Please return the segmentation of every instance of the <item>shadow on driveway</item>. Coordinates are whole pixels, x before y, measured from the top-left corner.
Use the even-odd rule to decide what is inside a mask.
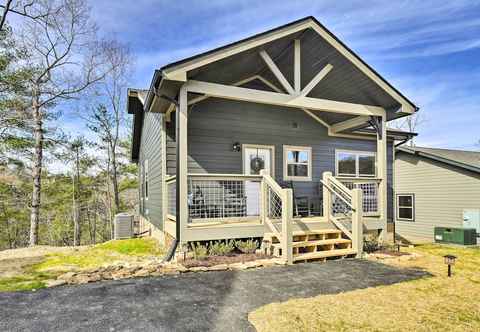
[[[268,303],[279,302],[294,298],[302,298],[348,291],[357,289],[391,284],[430,276],[426,271],[400,269],[367,260],[343,260],[324,263],[310,263],[242,271],[233,271],[194,273],[152,278],[134,279],[53,288],[32,292],[0,293],[0,331],[59,331],[93,330],[110,331],[138,330],[147,331],[248,331],[253,330],[247,319],[248,312]]]

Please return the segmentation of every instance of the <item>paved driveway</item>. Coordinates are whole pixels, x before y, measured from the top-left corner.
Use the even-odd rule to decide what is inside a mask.
[[[172,276],[114,281],[74,286],[66,286],[32,292],[0,293],[0,331],[123,331],[127,330],[152,331],[245,331],[253,330],[247,319],[248,312],[267,303],[282,301],[293,298],[311,297],[321,294],[328,294],[381,285],[390,284],[426,276],[425,272],[413,270],[400,270],[378,263],[362,260],[343,260],[324,263],[297,264],[289,267],[276,267],[243,271],[232,271],[184,274]]]

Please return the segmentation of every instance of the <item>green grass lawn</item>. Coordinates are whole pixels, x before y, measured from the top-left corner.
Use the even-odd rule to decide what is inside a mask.
[[[388,263],[401,268],[420,268],[431,273],[432,277],[390,285],[357,290],[333,295],[325,295],[304,299],[295,299],[282,303],[273,303],[260,308],[249,314],[249,319],[258,331],[438,331],[480,331],[480,248],[463,248],[451,246],[425,245],[406,250],[419,253],[421,257],[410,261],[399,261]],[[444,254],[453,254],[458,257],[452,278],[447,278],[443,258]]]
[[[24,267],[22,273],[11,277],[0,278],[0,291],[13,291],[38,289],[46,287],[46,281],[50,279],[54,279],[59,275],[66,272],[99,267],[110,264],[117,261],[126,262],[140,261],[151,256],[161,256],[165,253],[155,240],[146,238],[137,238],[139,239],[117,240],[110,241],[84,249],[74,250],[68,253],[56,253],[46,255],[42,261],[38,263]]]

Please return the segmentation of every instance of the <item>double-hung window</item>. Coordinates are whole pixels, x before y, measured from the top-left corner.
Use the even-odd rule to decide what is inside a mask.
[[[415,198],[414,194],[397,194],[397,219],[399,220],[410,221],[414,221],[415,211],[414,204],[415,206]]]
[[[374,152],[346,151],[348,150],[336,150],[336,175],[346,177],[376,177],[376,157]]]
[[[284,180],[303,181],[312,181],[312,147],[288,146],[284,145],[283,148],[283,171],[284,169],[283,176]]]

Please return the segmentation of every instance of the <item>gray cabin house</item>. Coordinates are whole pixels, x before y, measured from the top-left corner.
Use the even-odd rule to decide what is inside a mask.
[[[193,241],[260,237],[266,249],[289,262],[361,255],[364,231],[378,234],[381,240],[386,240],[387,223],[393,221],[394,201],[392,185],[394,142],[407,139],[413,134],[386,129],[388,122],[414,113],[419,109],[313,17],[308,17],[228,45],[166,65],[155,71],[149,90],[128,89],[128,112],[133,115],[132,160],[139,164],[140,186],[139,213],[144,224],[152,228],[154,233],[182,247]]]
[[[434,242],[434,227],[461,228],[475,228],[480,234],[480,152],[420,147],[409,147],[403,146],[396,149],[395,158],[395,194],[396,198],[395,231],[397,236],[410,242]]]

